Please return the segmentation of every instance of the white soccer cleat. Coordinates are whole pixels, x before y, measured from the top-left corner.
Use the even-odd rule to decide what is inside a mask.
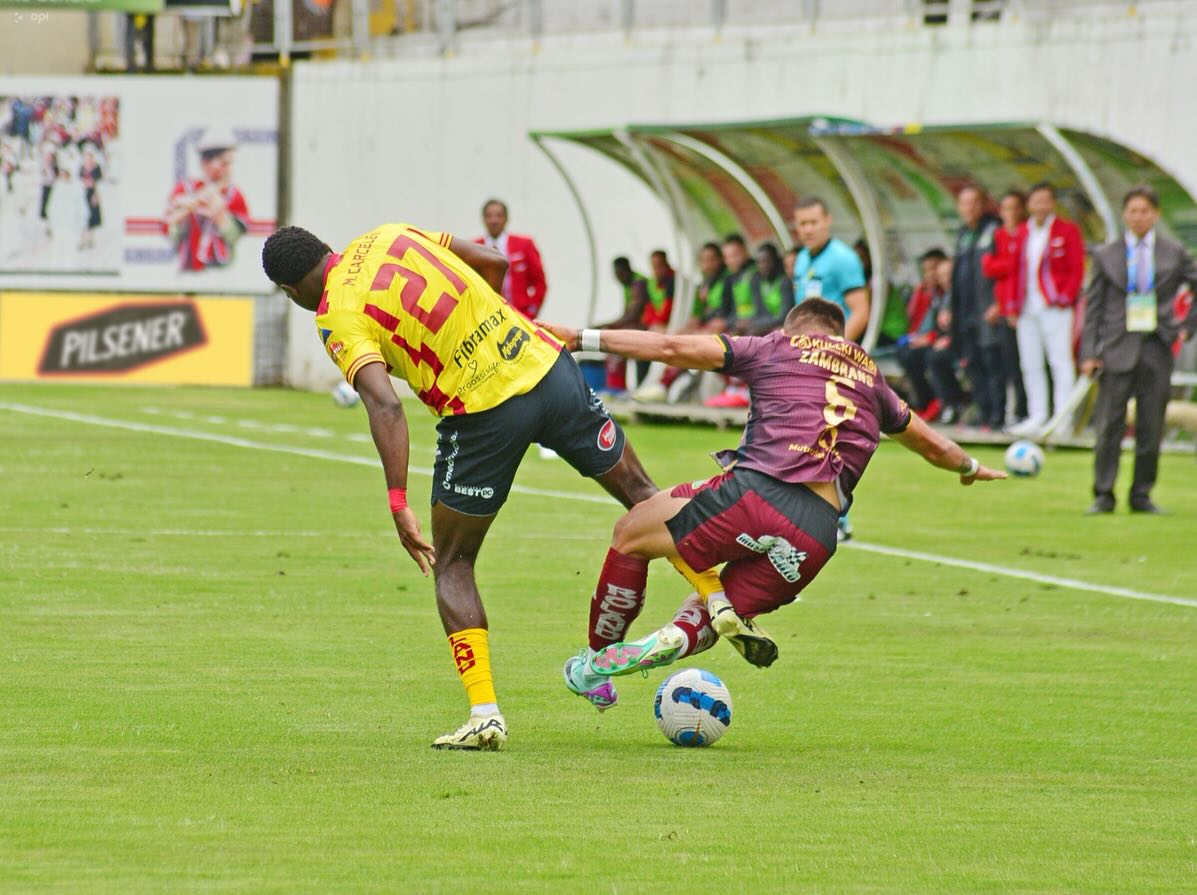
[[[432,748],[440,750],[481,751],[499,751],[507,741],[507,730],[503,716],[497,713],[483,716],[473,716],[455,732],[438,737],[432,744]]]

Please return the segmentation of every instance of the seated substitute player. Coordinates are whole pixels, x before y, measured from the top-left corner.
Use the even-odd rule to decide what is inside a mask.
[[[427,233],[406,224],[392,223],[374,228],[337,254],[312,233],[297,227],[282,228],[266,240],[262,255],[265,272],[299,306],[316,313],[315,325],[328,353],[360,395],[383,466],[394,523],[403,546],[425,574],[434,571],[437,604],[454,660],[472,706],[470,719],[458,730],[434,740],[434,748],[496,750],[507,740],[507,727],[497,705],[490,665],[487,618],[475,581],[474,563],[490,525],[508,495],[518,466],[533,441],[555,450],[583,475],[592,477],[626,507],[651,496],[656,490],[616,422],[585,384],[579,370],[557,342],[498,295],[508,264],[499,252],[444,233]],[[431,500],[432,545],[427,544],[407,500],[409,441],[404,409],[387,374],[392,372],[406,380],[439,421]]]
[[[592,610],[588,648],[565,664],[566,687],[590,700],[605,678],[668,663],[710,647],[720,634],[751,663],[764,668],[776,660],[777,646],[752,619],[792,601],[829,560],[837,548],[837,523],[884,432],[936,466],[958,473],[963,484],[1005,478],[1005,473],[988,469],[914,415],[886,382],[863,349],[843,337],[845,317],[838,304],[812,297],[789,311],[782,330],[760,337],[730,337],[726,335],[666,335],[634,331],[581,331],[549,325],[545,328],[573,347],[735,375],[751,386],[751,412],[738,450],[718,457],[725,471],[707,481],[679,485],[635,506],[617,524],[595,593],[599,611]],[[649,560],[668,557],[696,588],[672,623],[637,642],[614,642],[611,630],[626,630],[642,609]]]

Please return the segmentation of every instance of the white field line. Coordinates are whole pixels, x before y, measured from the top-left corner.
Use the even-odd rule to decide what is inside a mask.
[[[51,526],[47,527],[27,527],[7,526],[0,528],[0,534],[26,534],[70,536],[81,535],[148,537],[211,537],[322,538],[351,538],[355,539],[370,538],[387,539],[386,529],[373,529],[368,531],[252,530],[179,529],[137,529]],[[547,532],[505,531],[492,529],[488,536],[488,540],[507,538],[598,542],[603,539],[591,535],[551,533]]]
[[[248,449],[279,453],[337,462],[349,463],[372,468],[381,468],[379,459],[297,446],[262,443],[235,436],[174,427],[111,419],[92,415],[5,402],[0,402],[0,410],[69,421],[110,428],[211,442]],[[533,488],[516,484],[512,486],[511,492],[527,495],[580,501],[608,505],[614,502],[609,496]],[[432,477],[433,470],[428,467],[409,466],[409,473]]]
[[[169,416],[177,419],[196,420],[218,425],[233,424],[241,428],[264,432],[287,434],[301,434],[319,438],[334,438],[337,434],[334,430],[318,427],[302,427],[285,423],[265,423],[258,420],[244,418],[231,420],[218,415],[198,416],[190,411],[167,409],[154,406],[144,406],[138,409],[143,413],[156,416]],[[349,442],[372,443],[371,435],[363,433],[349,433],[342,436]],[[413,440],[411,447],[424,447]]]
[[[260,443],[237,437],[199,431],[125,421],[0,401],[0,409],[8,411],[124,430],[213,442],[232,446],[377,468],[381,463],[376,459],[294,446]],[[1117,597],[1197,608],[1197,599],[1178,597],[1098,584],[990,564],[852,540],[844,546],[878,554],[933,563],[1081,591]],[[601,504],[611,504],[611,498],[601,495],[531,488],[514,484],[512,491],[516,493]],[[412,466],[408,472],[431,477],[432,469]]]
[[[272,530],[222,530],[200,529],[136,529],[77,527],[0,527],[0,533],[58,535],[145,536],[156,537],[169,536],[192,537],[281,537],[324,538],[341,536],[346,537],[361,537],[360,533],[347,532],[294,531]]]
[[[1030,572],[997,565],[862,542],[853,539],[843,545],[851,548],[884,555],[935,563],[980,572],[998,575],[1066,588],[1138,600],[1166,603],[1197,608],[1197,599],[1184,598],[1138,591],[1120,587],[1095,584],[1078,580]]]

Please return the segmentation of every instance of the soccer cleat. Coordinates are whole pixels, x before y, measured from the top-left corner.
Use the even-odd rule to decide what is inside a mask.
[[[440,750],[479,751],[499,751],[507,741],[507,729],[501,713],[482,716],[471,716],[469,720],[455,732],[438,737],[432,744],[432,748]]]
[[[588,661],[588,671],[605,677],[618,676],[638,671],[645,672],[652,668],[672,662],[687,642],[684,633],[675,624],[669,624],[639,640],[613,644],[591,655]]]
[[[563,676],[566,687],[571,692],[587,700],[601,713],[614,706],[618,699],[618,694],[613,684],[590,671],[587,662],[589,651],[584,649],[579,655],[570,657],[564,665]]]
[[[740,618],[725,596],[713,596],[707,600],[707,608],[711,618],[711,625],[715,632],[732,644],[739,653],[752,665],[762,668],[770,666],[778,658],[778,647],[768,634],[753,621]]]

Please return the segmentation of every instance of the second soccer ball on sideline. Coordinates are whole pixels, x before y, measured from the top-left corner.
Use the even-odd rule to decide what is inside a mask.
[[[709,671],[691,668],[673,674],[662,683],[656,694],[654,705],[654,715],[663,734],[676,745],[689,747],[708,746],[724,735],[731,722],[732,702],[728,689],[720,679]]]
[[[1044,466],[1045,458],[1042,449],[1035,443],[1024,440],[1019,440],[1010,445],[1005,454],[1005,464],[1007,471],[1013,475],[1023,477],[1033,477],[1038,475]]]
[[[342,381],[333,388],[331,393],[334,401],[338,406],[345,408],[349,408],[358,404],[359,400],[359,396],[357,392],[348,382]]]

